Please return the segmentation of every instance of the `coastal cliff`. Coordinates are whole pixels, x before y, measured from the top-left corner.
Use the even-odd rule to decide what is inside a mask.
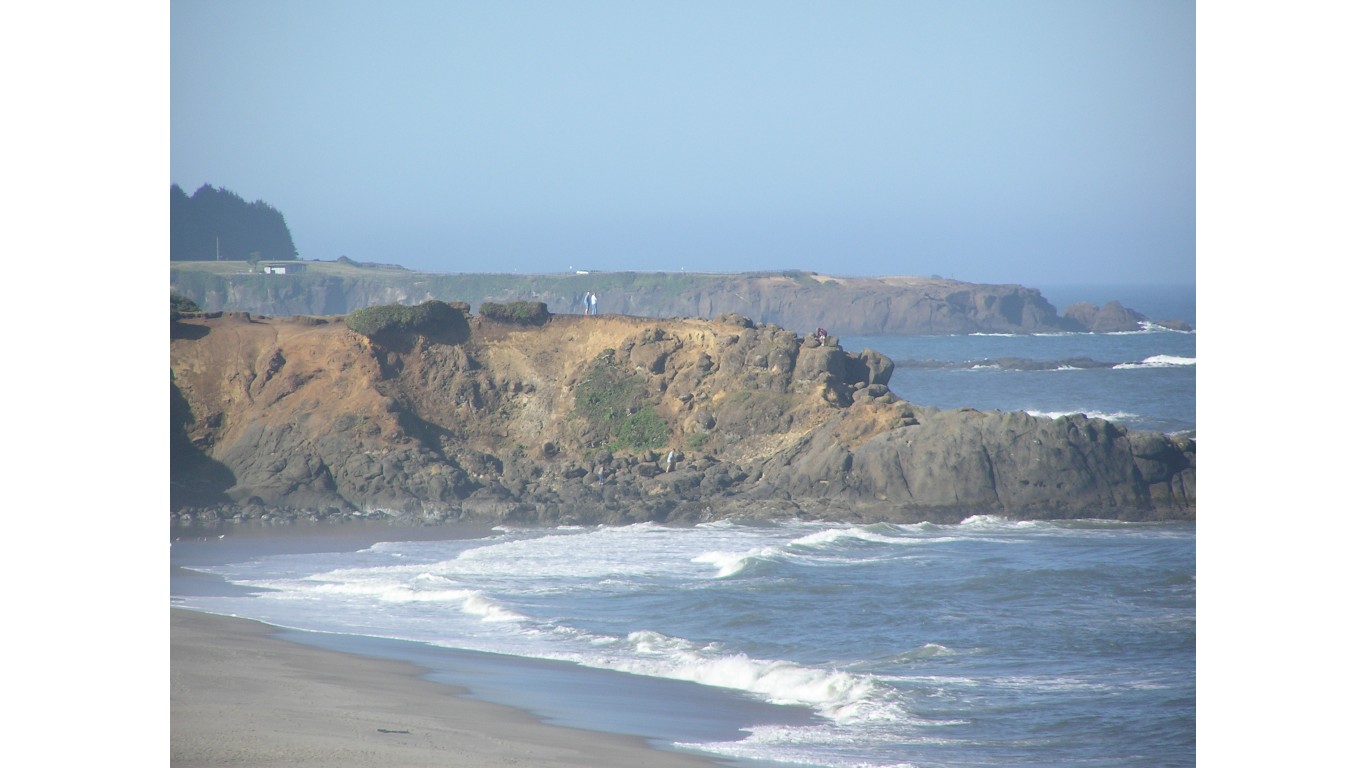
[[[955,521],[978,513],[1030,518],[1194,519],[1195,441],[1143,432],[1079,415],[1056,419],[966,409],[943,411],[912,405],[887,389],[894,364],[875,350],[850,351],[731,313],[713,320],[555,314],[529,325],[468,316],[460,305],[452,320],[416,331],[356,332],[341,318],[269,317],[238,313],[207,313],[171,323],[172,514],[175,519],[278,516],[324,518],[391,513],[431,521],[465,519],[543,524],[696,521],[734,515],[874,521]]]
[[[534,275],[420,273],[393,266],[329,262],[291,262],[291,274],[251,273],[247,264],[175,262],[170,270],[171,291],[189,298],[206,311],[234,311],[273,316],[346,314],[365,307],[388,304],[416,304],[427,300],[462,301],[476,307],[485,302],[540,301],[553,313],[582,315],[582,297],[590,290],[598,296],[600,313],[658,317],[710,317],[729,312],[804,332],[821,326],[841,335],[1004,333],[1137,330],[1149,318],[1112,302],[1104,306],[1072,305],[1061,314],[1038,290],[1017,285],[974,284],[935,277],[840,277],[793,270],[773,273],[717,274],[632,272]]]

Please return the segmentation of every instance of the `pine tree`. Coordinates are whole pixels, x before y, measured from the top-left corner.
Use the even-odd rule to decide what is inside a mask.
[[[280,261],[297,259],[297,252],[283,214],[260,199],[250,204],[231,191],[205,184],[188,197],[177,184],[171,186],[170,217],[170,252],[172,261],[215,260],[244,260],[254,253],[259,253],[262,260]]]

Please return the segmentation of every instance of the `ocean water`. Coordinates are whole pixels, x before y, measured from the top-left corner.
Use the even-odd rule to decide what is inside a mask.
[[[431,650],[419,662],[441,670],[440,649],[490,652],[508,657],[569,662],[571,667],[627,673],[608,685],[618,703],[565,717],[589,682],[561,669],[558,677],[512,676],[526,689],[500,698],[575,725],[636,733],[659,743],[756,765],[877,766],[1126,766],[1193,765],[1195,737],[1195,526],[1101,522],[1017,522],[979,516],[955,525],[855,525],[817,522],[748,523],[731,521],[681,528],[653,525],[494,531],[475,539],[387,541],[351,551],[272,554],[237,562],[193,566],[197,575],[220,578],[231,587],[175,596],[179,605],[320,633],[408,641]],[[737,699],[688,704],[676,720],[669,713],[686,695],[645,686],[658,681],[682,682],[733,694]],[[731,730],[684,715],[709,707]],[[789,714],[747,709],[742,701],[771,704]]]
[[[1049,418],[1080,412],[1140,430],[1192,435],[1196,432],[1196,331],[1182,332],[1151,325],[1140,331],[1105,334],[1082,333],[840,337],[841,346],[854,353],[866,348],[877,350],[898,363],[889,387],[911,403],[947,409],[969,407],[981,410],[1022,411]],[[1100,286],[1044,289],[1044,296],[1061,309],[1077,300],[1100,304],[1113,299],[1156,320],[1184,320],[1195,327],[1195,299],[1193,287],[1143,287]]]
[[[814,521],[725,521],[683,528],[655,525],[486,530],[462,537],[436,529],[385,528],[383,536],[249,536],[243,531],[171,530],[172,605],[264,620],[301,642],[416,661],[481,698],[519,706],[557,723],[644,736],[660,747],[695,751],[736,766],[1134,766],[1195,765],[1196,526],[1190,523],[1123,523],[1097,520],[1020,522],[982,515],[953,525],[860,525]],[[846,350],[870,346],[900,361],[891,389],[913,402],[941,407],[1022,410],[1051,415],[1080,411],[1167,433],[1195,433],[1195,334],[1152,329],[1128,334],[843,338]],[[1101,295],[1161,319],[1184,317]],[[1108,365],[1050,365],[1081,358]]]

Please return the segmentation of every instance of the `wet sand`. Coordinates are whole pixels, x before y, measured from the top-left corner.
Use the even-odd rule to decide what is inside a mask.
[[[272,628],[260,623],[172,608],[170,619],[170,762],[171,766],[284,765],[373,766],[546,766],[714,768],[722,764],[687,754],[657,750],[638,739],[544,724],[522,710],[462,698],[452,687],[422,679],[425,670],[411,664],[318,649],[271,636]]]

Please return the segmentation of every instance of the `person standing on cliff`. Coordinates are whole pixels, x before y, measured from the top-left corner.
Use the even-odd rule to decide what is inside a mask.
[[[588,316],[590,311],[590,299],[593,293],[589,292],[586,292],[582,300],[584,308],[584,316]]]
[[[591,292],[589,294],[590,299],[591,311],[591,315],[598,315],[597,306],[598,301],[595,293]]]

